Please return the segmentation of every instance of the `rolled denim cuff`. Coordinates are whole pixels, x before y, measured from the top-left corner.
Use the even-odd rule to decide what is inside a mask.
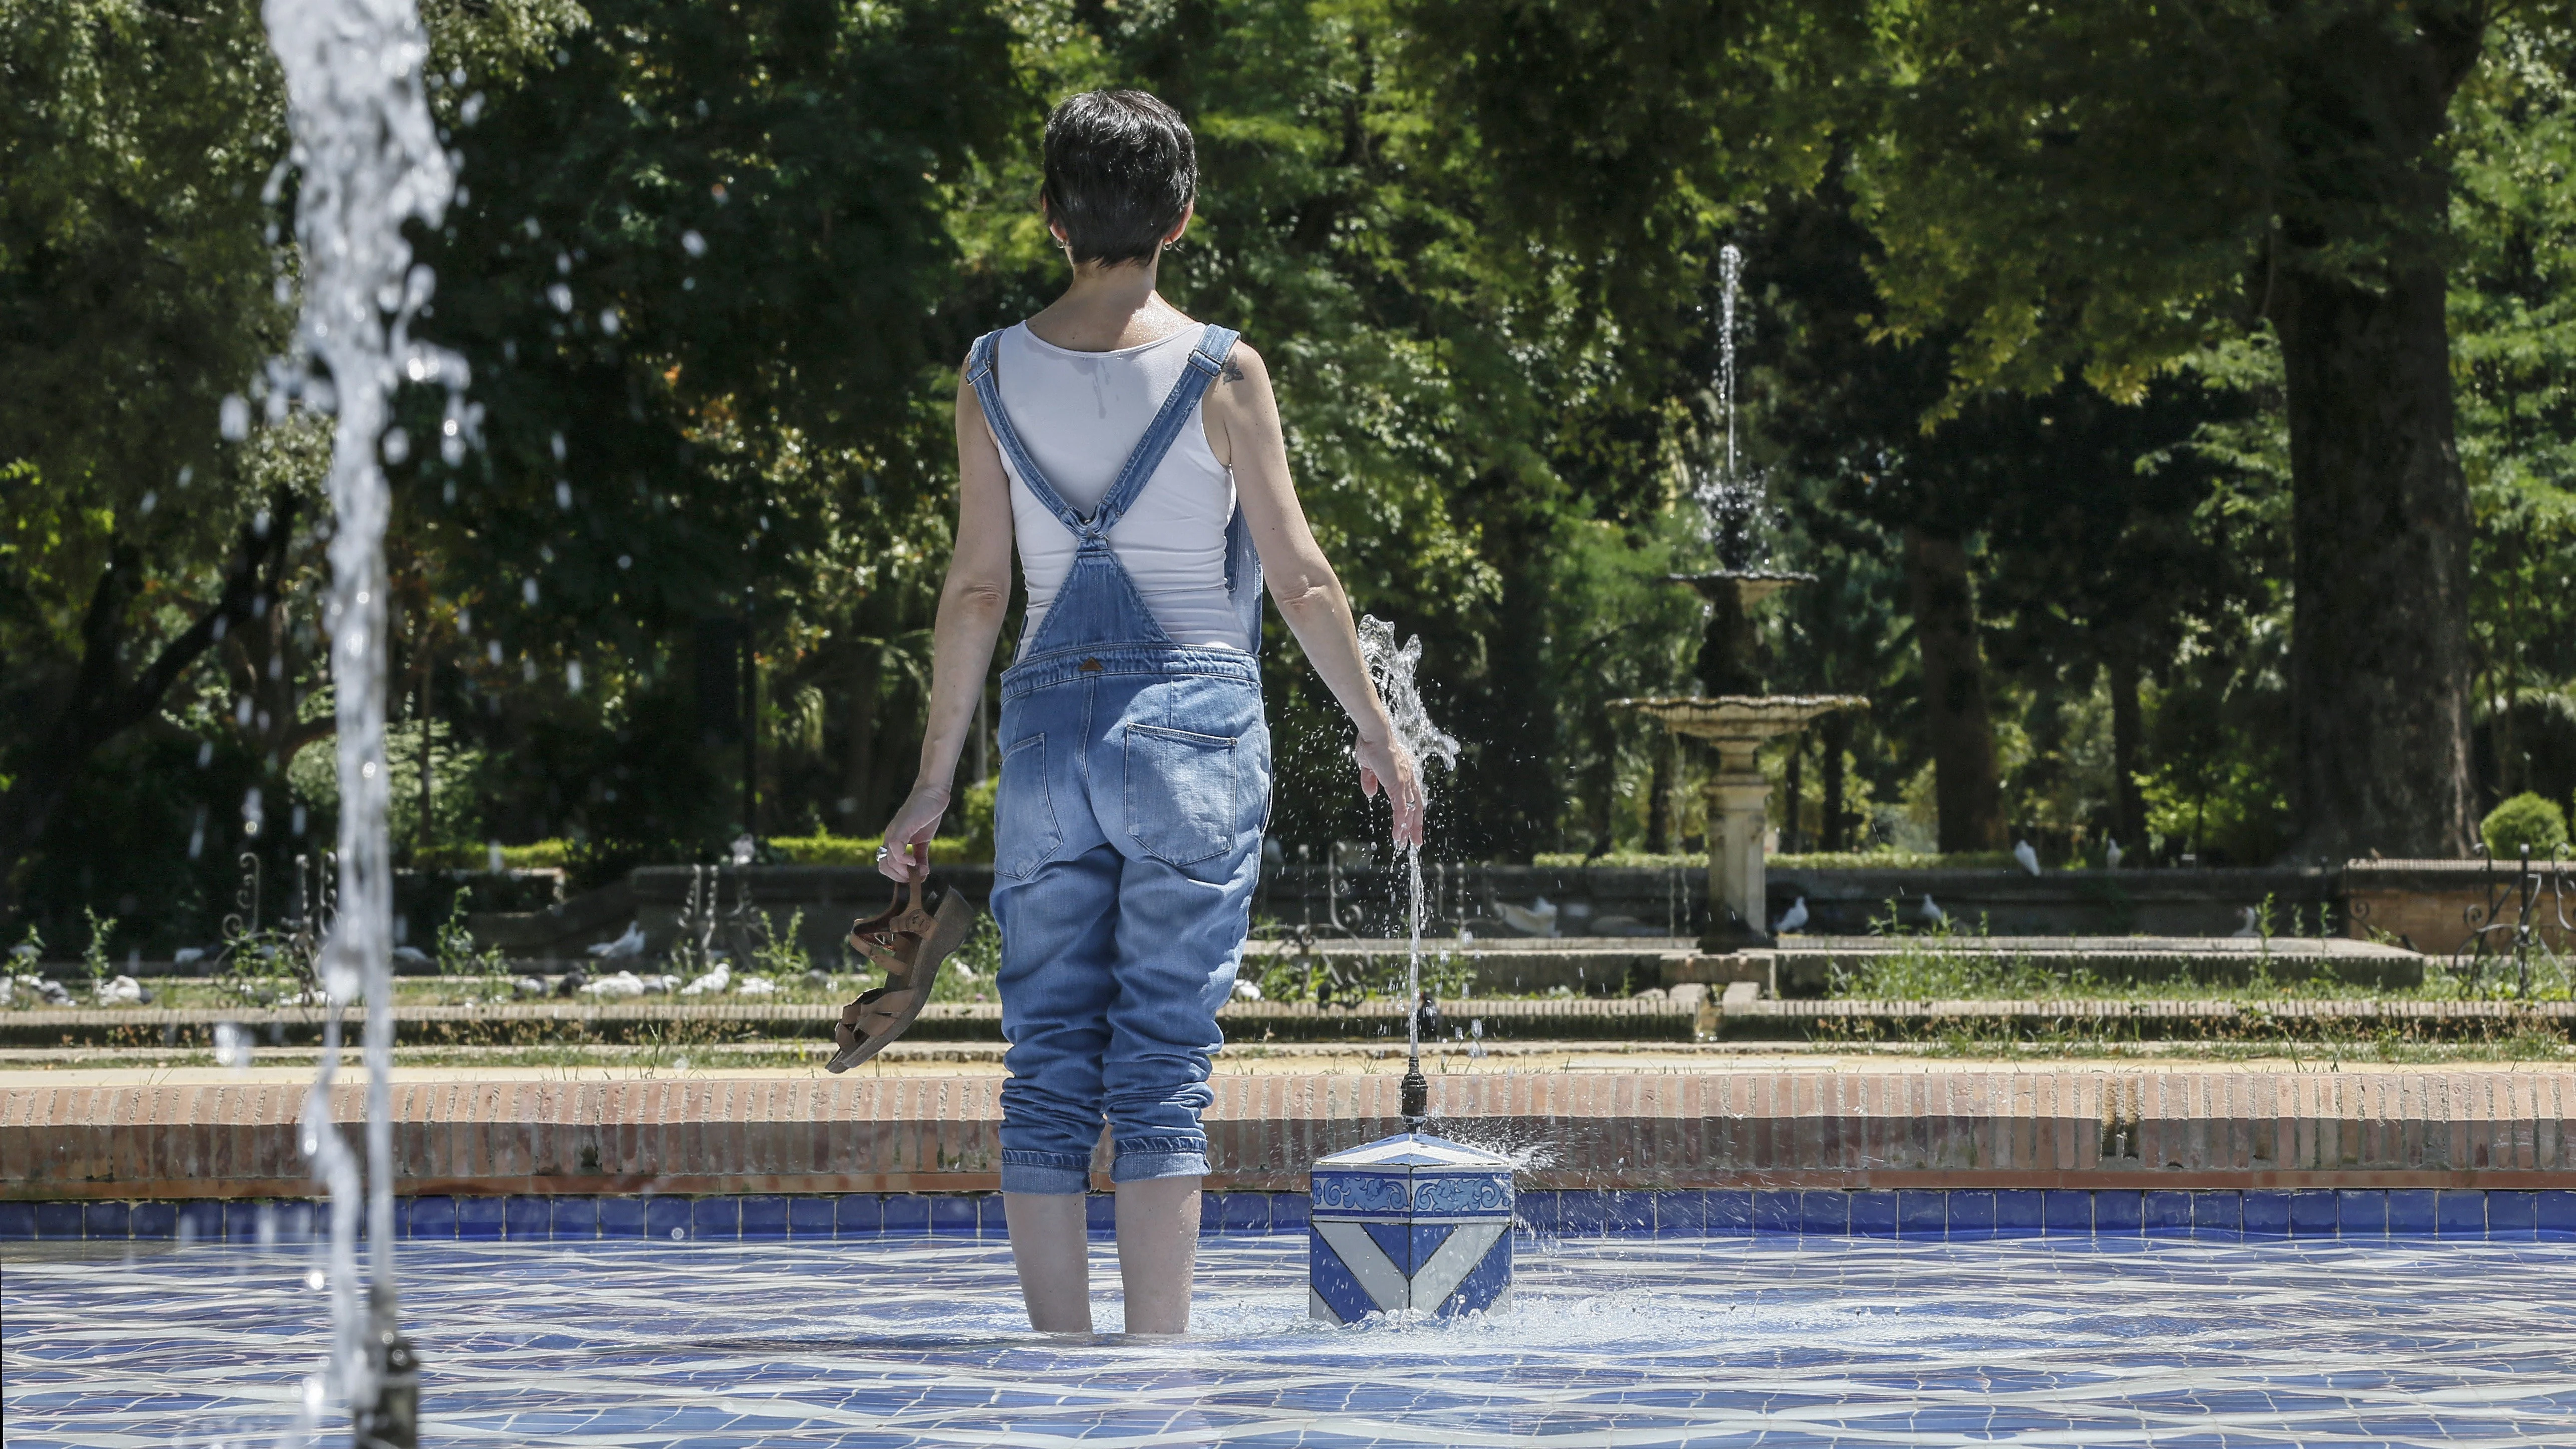
[[[1090,1187],[1089,1159],[1034,1152],[1006,1150],[1003,1154],[1000,1189],[1006,1193],[1045,1195],[1079,1195],[1087,1193]]]
[[[1153,1136],[1118,1142],[1110,1176],[1114,1183],[1138,1182],[1177,1177],[1204,1176],[1209,1172],[1203,1136]]]

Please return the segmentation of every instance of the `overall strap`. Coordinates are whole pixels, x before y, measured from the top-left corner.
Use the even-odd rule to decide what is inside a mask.
[[[1184,370],[1091,518],[1086,519],[1072,508],[1039,470],[1002,406],[995,367],[999,331],[979,337],[970,354],[967,379],[974,388],[995,438],[1024,484],[1087,547],[1105,547],[1105,536],[1131,504],[1195,413],[1207,387],[1219,376],[1240,334],[1213,324],[1206,327]]]
[[[1078,532],[1087,544],[1107,533],[1129,508],[1178,437],[1181,428],[1195,421],[1198,405],[1209,385],[1220,375],[1240,333],[1212,324],[1206,326],[1182,373],[1092,517]]]
[[[1000,330],[979,337],[970,352],[967,379],[975,390],[986,420],[1001,449],[1028,490],[1078,538],[1086,537],[1086,523],[1044,476],[1027,451],[1001,402],[995,365]]]

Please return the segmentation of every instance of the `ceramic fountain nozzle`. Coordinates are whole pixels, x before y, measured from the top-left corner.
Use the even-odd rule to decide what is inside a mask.
[[[377,1284],[371,1294],[371,1320],[368,1349],[374,1371],[374,1400],[352,1407],[352,1449],[419,1449],[419,1388],[418,1359],[412,1344],[399,1331],[394,1297],[388,1284]]]

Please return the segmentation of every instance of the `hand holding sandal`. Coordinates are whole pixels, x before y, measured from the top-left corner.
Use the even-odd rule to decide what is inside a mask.
[[[851,948],[888,971],[887,984],[869,990],[845,1006],[833,1033],[838,1049],[826,1069],[836,1074],[869,1060],[902,1035],[928,1002],[939,967],[970,935],[978,912],[959,890],[950,887],[935,912],[923,908],[923,881],[917,877],[908,884],[909,902],[900,891],[885,913],[855,922],[848,937]]]

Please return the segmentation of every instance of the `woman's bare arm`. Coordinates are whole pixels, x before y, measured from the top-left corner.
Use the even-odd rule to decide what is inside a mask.
[[[960,471],[960,504],[954,551],[940,597],[933,634],[933,677],[919,771],[910,793],[887,826],[885,840],[891,851],[879,868],[890,877],[904,881],[927,868],[927,847],[950,803],[951,786],[1009,604],[1014,526],[1007,475],[972,386],[961,380],[955,409]]]
[[[1290,477],[1283,430],[1265,364],[1250,346],[1238,343],[1205,402],[1210,442],[1219,459],[1232,467],[1237,491],[1273,597],[1298,643],[1357,728],[1356,754],[1364,794],[1384,787],[1394,808],[1394,838],[1399,845],[1421,844],[1423,800],[1415,762],[1400,743],[1361,654],[1349,598],[1311,531]]]

